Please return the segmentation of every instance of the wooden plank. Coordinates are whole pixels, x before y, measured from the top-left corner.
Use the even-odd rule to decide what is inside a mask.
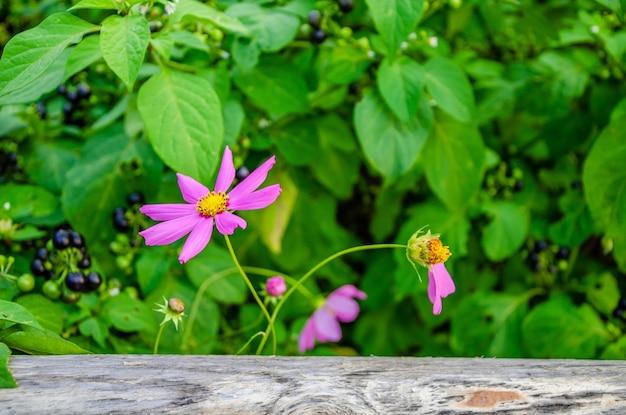
[[[432,358],[322,357],[292,357],[136,355],[73,355],[69,356],[13,356],[9,366],[21,387],[0,390],[0,413],[5,414],[141,414],[158,413],[183,414],[360,414],[494,413],[505,411],[509,414],[626,414],[626,362],[618,361]]]

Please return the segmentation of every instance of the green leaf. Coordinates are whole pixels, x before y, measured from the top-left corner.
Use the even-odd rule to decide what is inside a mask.
[[[157,325],[155,318],[155,314],[148,305],[138,299],[133,299],[127,293],[122,293],[109,299],[104,303],[101,314],[116,329],[127,333],[139,331],[140,332],[155,333]]]
[[[310,164],[317,162],[321,150],[314,120],[304,119],[296,123],[291,123],[280,129],[272,130],[270,138],[272,142],[278,149],[281,155],[291,164],[298,166]]]
[[[590,304],[603,315],[610,316],[617,307],[620,299],[620,291],[617,279],[610,272],[605,272],[601,274],[592,274],[585,276],[582,282],[582,287]]]
[[[411,59],[405,56],[401,56],[394,60],[387,58],[386,57],[380,65],[376,78],[378,89],[385,102],[398,118],[399,118],[405,123],[410,123],[410,120],[417,111],[425,79],[424,71],[421,66]]]
[[[623,19],[624,12],[626,11],[626,1],[624,0],[595,0],[599,3],[603,5],[611,10],[621,19]]]
[[[234,267],[233,261],[229,253],[224,249],[214,244],[212,244],[186,265],[186,270],[191,281],[197,286],[204,284],[206,280],[210,279],[209,285],[206,292],[214,299],[218,302],[225,304],[241,304],[246,300],[247,288],[240,274],[235,270],[231,273],[217,273]]]
[[[467,122],[471,120],[474,113],[474,99],[471,86],[465,74],[451,61],[445,58],[439,57],[434,57],[428,61],[424,67],[426,74],[426,85],[429,92],[440,108],[447,113],[460,121]]]
[[[165,71],[149,79],[139,90],[138,99],[138,108],[147,130],[150,141],[155,151],[169,167],[202,182],[208,182],[217,167],[224,133],[221,106],[219,100],[210,83],[200,76],[173,71]]]
[[[42,329],[42,327],[32,314],[24,307],[16,303],[4,300],[0,300],[0,321],[7,321],[13,323],[29,326],[40,329]]]
[[[143,62],[145,54],[150,38],[150,31],[148,23],[145,17],[141,15],[128,16],[111,15],[102,22],[102,26],[100,40],[100,46],[102,51],[102,55],[105,61],[111,69],[126,85],[129,91],[131,90],[139,72],[139,68]]]
[[[58,203],[57,199],[54,195],[42,188],[34,185],[6,184],[0,186],[0,205],[8,202],[10,206],[7,213],[12,219],[27,223],[33,218],[43,217],[52,214],[57,208]]]
[[[432,190],[451,211],[459,211],[464,209],[480,188],[482,180],[482,168],[484,164],[485,150],[479,131],[473,126],[458,122],[448,117],[440,117],[435,124],[424,147],[422,159],[427,180]]]
[[[111,10],[115,10],[119,9],[120,2],[116,4],[116,0],[81,0],[76,4],[68,10],[83,9],[96,9]]]
[[[626,270],[626,162],[626,130],[622,127],[626,121],[626,117],[622,116],[604,128],[588,154],[583,171],[583,178],[585,198],[589,207],[592,216],[598,225],[604,230],[606,238],[612,238],[614,246],[614,255],[621,270]]]
[[[168,20],[168,25],[173,25],[182,22],[199,22],[217,26],[231,33],[238,34],[244,36],[250,36],[250,30],[238,19],[231,15],[225,14],[216,10],[212,7],[194,0],[180,0],[175,11]]]
[[[63,311],[58,304],[39,294],[26,294],[16,299],[16,302],[28,310],[33,315],[43,328],[57,334],[61,334],[63,327]]]
[[[51,332],[30,327],[25,327],[24,331],[16,331],[2,338],[2,342],[6,343],[10,347],[29,354],[51,355],[68,354],[85,354],[89,352]]]
[[[75,141],[58,138],[53,141],[32,141],[31,145],[25,155],[27,168],[30,176],[36,183],[48,190],[57,194],[61,192],[67,173],[72,167],[78,158]]]
[[[239,100],[233,99],[228,99],[224,104],[223,108],[224,128],[224,141],[226,145],[234,145],[239,137],[245,118],[245,111]]]
[[[549,300],[538,305],[526,315],[522,328],[524,345],[532,358],[576,358],[589,359],[596,358],[600,349],[608,344],[608,335],[604,323],[587,303],[579,307],[574,305],[566,295],[560,294],[555,294]]]
[[[0,389],[5,388],[14,388],[18,386],[17,382],[14,379],[8,367],[9,359],[11,355],[11,350],[4,343],[0,343]]]
[[[306,112],[308,108],[307,97],[307,87],[304,77],[292,63],[279,55],[271,55],[263,57],[255,68],[248,72],[236,68],[234,74],[234,82],[241,91],[249,97],[253,104],[265,110],[273,116],[278,117],[291,113],[301,114]]]
[[[298,195],[298,189],[289,175],[285,172],[281,172],[277,178],[277,182],[281,184],[281,193],[279,198],[273,204],[262,210],[261,217],[261,238],[265,245],[275,254],[280,254],[282,251],[282,242],[295,206]]]
[[[50,66],[58,59],[68,45],[76,43],[87,33],[94,31],[97,27],[67,13],[58,13],[50,16],[34,28],[20,33],[13,37],[6,45],[0,63],[0,97],[26,87],[45,73]]]
[[[478,292],[464,298],[458,306],[455,314],[451,322],[451,343],[453,350],[466,356],[503,357],[524,357],[524,351],[521,347],[521,323],[527,311],[528,294],[515,295],[496,293]],[[472,326],[472,330],[466,329]]]
[[[77,73],[81,71],[102,58],[102,52],[100,46],[100,34],[95,34],[84,38],[79,44],[72,48],[66,66],[63,82],[67,81],[70,78]]]
[[[79,323],[78,328],[82,335],[92,337],[100,347],[104,348],[106,344],[106,339],[109,335],[109,331],[107,325],[100,320],[94,317],[89,317]]]
[[[389,56],[394,56],[400,45],[414,29],[418,22],[423,12],[424,6],[424,0],[366,0],[372,18],[374,22],[375,27],[387,46]]]
[[[294,15],[275,9],[265,8],[253,3],[237,3],[230,6],[226,11],[227,15],[239,19],[250,31],[260,50],[266,52],[276,52],[282,49],[294,39],[300,26],[300,20]]]
[[[152,292],[159,284],[162,277],[167,273],[173,262],[171,257],[166,254],[168,248],[164,247],[154,247],[153,249],[141,253],[136,263],[137,279],[142,293],[146,295]]]
[[[240,69],[246,72],[251,70],[258,64],[261,51],[256,40],[247,38],[236,38],[233,43],[231,51],[234,59]]]
[[[481,240],[481,244],[487,258],[494,263],[505,259],[517,251],[522,245],[526,239],[529,226],[529,216],[525,207],[510,202],[500,201],[494,201],[483,206],[483,210],[490,219],[490,223],[484,227]]]
[[[320,49],[318,55],[316,62],[316,70],[319,78],[331,84],[346,85],[354,82],[362,75],[372,62],[368,56],[366,50],[349,46],[345,46],[337,45],[336,47]]]
[[[13,106],[9,106],[0,108],[0,137],[7,135],[24,127],[28,125],[19,117],[20,108]]]
[[[373,167],[381,173],[388,182],[394,181],[411,168],[419,157],[432,124],[433,118],[431,110],[424,98],[421,102],[418,111],[412,118],[409,124],[402,123],[389,110],[375,90],[366,90],[364,97],[355,107],[354,114],[354,120],[357,136],[366,157]]]

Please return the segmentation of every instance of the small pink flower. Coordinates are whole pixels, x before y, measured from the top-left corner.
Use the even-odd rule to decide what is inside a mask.
[[[235,178],[235,171],[231,150],[226,146],[220,169],[218,173],[215,187],[212,192],[206,187],[190,177],[177,173],[179,187],[186,204],[157,204],[141,206],[140,211],[152,219],[161,222],[139,233],[145,240],[147,245],[167,245],[189,234],[178,259],[182,263],[186,262],[203,250],[210,241],[214,222],[220,234],[231,235],[237,227],[246,228],[247,224],[245,220],[233,214],[232,211],[262,209],[275,202],[281,191],[280,185],[276,184],[257,190],[265,180],[269,171],[275,163],[274,155],[251,173],[228,193],[226,193]]]
[[[285,293],[287,288],[283,276],[276,276],[268,279],[266,283],[266,291],[269,296],[274,297],[280,297]]]
[[[363,300],[367,297],[365,293],[359,290],[354,285],[344,285],[331,293],[321,307],[318,308],[307,321],[299,337],[299,350],[301,354],[308,350],[312,350],[316,340],[320,342],[335,342],[341,340],[342,334],[339,322],[345,323],[354,321],[357,317],[359,312],[359,304],[353,299],[356,298]]]
[[[428,293],[429,299],[433,306],[433,314],[438,315],[442,312],[442,299],[455,292],[455,285],[451,277],[444,264],[445,263],[436,263],[438,264],[429,265],[428,278],[429,276]]]

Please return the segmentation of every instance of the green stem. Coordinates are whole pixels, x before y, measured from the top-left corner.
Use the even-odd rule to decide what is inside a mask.
[[[273,326],[275,319],[284,303],[294,291],[304,283],[309,277],[326,264],[339,257],[347,254],[360,251],[389,248],[394,249],[407,249],[406,245],[396,244],[375,244],[371,245],[366,245],[349,248],[336,253],[328,257],[313,267],[284,294],[283,298],[278,303],[272,314],[269,325]],[[257,354],[261,353],[265,345],[267,337],[264,337],[258,347]]]
[[[158,352],[158,348],[161,336],[163,332],[165,325],[166,324],[161,324],[156,338],[154,348],[153,353],[155,356]]]
[[[291,285],[296,285],[298,280],[294,278],[278,271],[273,270],[264,268],[245,266],[241,267],[247,272],[258,275],[263,276],[270,277],[277,276],[281,276]],[[313,298],[313,294],[305,287],[301,285],[298,285],[298,288],[301,293],[310,298]]]
[[[234,262],[236,267],[239,271],[257,303],[268,321],[268,326],[265,332],[265,335],[261,342],[264,346],[267,338],[271,332],[272,336],[273,345],[272,354],[276,354],[276,336],[274,328],[274,322],[269,313],[265,305],[261,300],[249,279],[247,275],[239,263],[239,262],[232,247],[231,243],[227,235],[224,235],[228,249]]]

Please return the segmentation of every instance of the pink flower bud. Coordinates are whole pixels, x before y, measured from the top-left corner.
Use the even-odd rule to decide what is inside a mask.
[[[266,283],[266,290],[268,295],[272,297],[279,297],[284,294],[287,288],[283,276],[276,276],[268,279]]]

